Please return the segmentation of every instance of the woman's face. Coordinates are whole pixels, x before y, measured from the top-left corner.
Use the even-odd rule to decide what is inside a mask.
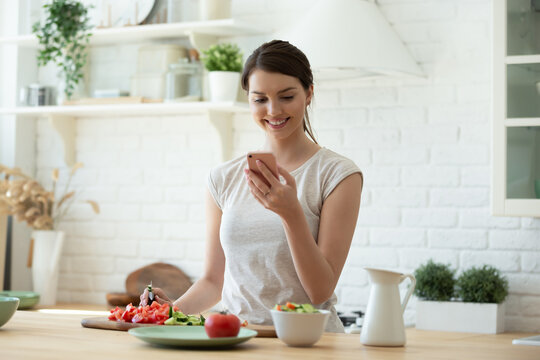
[[[292,134],[303,133],[303,124],[304,112],[311,99],[313,91],[313,86],[307,92],[303,87],[298,78],[278,73],[264,71],[256,68],[251,74],[249,78],[249,92],[248,92],[250,107],[254,120],[268,135],[278,139],[284,139],[288,137]]]

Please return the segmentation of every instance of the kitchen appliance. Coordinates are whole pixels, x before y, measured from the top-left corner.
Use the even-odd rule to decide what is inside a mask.
[[[368,268],[364,268],[368,273],[369,278],[372,285],[369,298],[360,338],[361,343],[365,345],[380,346],[405,346],[406,340],[403,313],[410,297],[415,288],[416,280],[412,274],[406,274],[380,269]],[[398,285],[407,278],[410,278],[411,284],[402,302],[400,302],[400,295]]]
[[[45,86],[35,83],[33,83],[24,88],[21,89],[20,95],[20,99],[21,104],[29,106],[38,106],[55,105],[55,88],[50,86]]]

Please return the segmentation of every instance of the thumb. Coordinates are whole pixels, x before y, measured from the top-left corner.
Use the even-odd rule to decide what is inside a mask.
[[[288,185],[295,185],[295,180],[293,176],[284,169],[281,166],[277,165],[279,174],[283,177]]]

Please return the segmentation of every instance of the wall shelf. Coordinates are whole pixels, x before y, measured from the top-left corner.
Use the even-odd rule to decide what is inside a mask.
[[[248,113],[249,109],[247,103],[229,102],[186,102],[184,103],[165,103],[131,104],[88,105],[72,106],[51,106],[29,107],[0,108],[0,115],[14,115],[20,117],[47,117],[52,127],[59,133],[64,146],[64,158],[66,165],[71,166],[75,163],[75,138],[76,134],[75,119],[83,117],[137,116],[168,116],[194,114],[205,115],[218,132],[221,140],[221,154],[224,161],[230,159],[232,146],[232,116],[237,113]]]
[[[90,46],[109,45],[123,43],[128,43],[158,40],[172,40],[181,37],[188,37],[193,41],[193,35],[209,38],[209,41],[215,42],[220,37],[253,35],[267,33],[269,30],[256,27],[235,19],[221,19],[217,20],[163,24],[142,25],[136,26],[127,26],[115,28],[94,29],[90,38]],[[30,34],[18,36],[0,38],[0,45],[5,45],[14,44],[23,47],[35,48],[39,45],[36,36]]]
[[[517,55],[515,56],[507,56],[505,59],[505,63],[508,64],[528,64],[539,63],[540,61],[540,55]]]

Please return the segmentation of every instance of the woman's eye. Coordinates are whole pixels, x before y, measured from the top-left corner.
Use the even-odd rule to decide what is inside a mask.
[[[289,101],[293,99],[295,97],[293,96],[286,96],[281,98],[284,100]]]
[[[257,98],[252,100],[254,101],[252,102],[258,103],[262,103],[266,101],[266,99],[262,98]]]

